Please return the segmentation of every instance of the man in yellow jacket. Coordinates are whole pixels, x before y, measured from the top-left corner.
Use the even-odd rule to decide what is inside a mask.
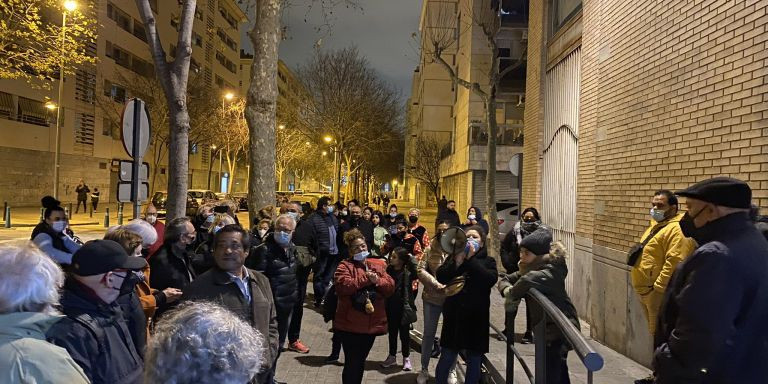
[[[697,244],[691,239],[685,237],[682,233],[679,223],[684,214],[678,211],[678,199],[671,191],[661,190],[654,193],[652,200],[651,217],[650,225],[641,237],[640,242],[648,240],[639,259],[631,271],[632,284],[642,303],[652,338],[655,334],[658,314],[667,285],[677,265],[695,250]],[[653,376],[645,379],[638,380],[634,383],[652,383]]]

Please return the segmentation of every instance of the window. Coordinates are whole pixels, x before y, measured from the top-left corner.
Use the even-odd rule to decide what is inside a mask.
[[[13,96],[8,93],[0,91],[0,118],[8,119],[12,119],[13,112],[15,108],[15,104],[13,100]]]
[[[133,30],[133,35],[145,42],[147,42],[147,35],[146,30],[143,24],[135,20],[134,19]]]
[[[236,52],[237,52],[237,43],[226,34],[228,33],[224,32],[221,28],[217,28],[217,35],[222,42],[223,43],[232,50]]]
[[[94,98],[95,94],[96,74],[81,70],[76,70],[75,88],[75,98],[80,101],[91,104],[94,104],[95,100]]]
[[[48,117],[48,112],[43,102],[19,96],[18,99],[18,120],[22,122],[42,126],[49,126]]]
[[[107,3],[107,13],[108,17],[114,21],[120,27],[128,32],[132,32],[131,24],[132,18],[128,14],[121,10],[112,3]]]
[[[552,26],[551,35],[555,34],[572,18],[582,9],[582,0],[550,0],[550,4],[551,26]]]
[[[113,123],[112,122],[109,118],[105,117],[104,117],[102,121],[102,135],[105,136],[112,136]]]
[[[203,39],[200,35],[193,31],[192,34],[192,42],[196,45],[200,47],[203,47]]]
[[[229,71],[236,74],[237,72],[237,66],[231,61],[224,56],[221,52],[217,51],[216,54],[216,60]]]
[[[111,83],[109,80],[104,80],[104,95],[110,98],[116,102],[122,103],[125,102],[126,96],[126,89],[116,84]]]
[[[219,10],[220,14],[229,25],[233,28],[237,29],[237,22],[234,18],[234,17],[229,14],[225,9],[221,8],[219,8]]]

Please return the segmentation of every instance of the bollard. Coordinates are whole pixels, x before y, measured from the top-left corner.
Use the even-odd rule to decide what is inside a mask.
[[[71,209],[68,207],[63,208],[65,209],[65,215],[69,220],[71,217],[70,212],[71,214]]]
[[[41,208],[40,213],[40,220],[38,221],[42,222],[44,220],[44,216],[45,208]]]
[[[5,228],[11,228],[11,207],[6,204],[5,209]]]
[[[117,224],[119,225],[123,225],[123,204],[121,201],[118,206],[118,220]]]
[[[109,222],[110,218],[109,213],[109,207],[106,207],[105,212],[104,222],[104,226],[105,228],[109,228]]]

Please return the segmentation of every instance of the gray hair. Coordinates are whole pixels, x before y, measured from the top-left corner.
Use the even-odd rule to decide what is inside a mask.
[[[147,350],[145,369],[145,381],[149,383],[181,384],[191,383],[241,384],[249,382],[259,371],[262,365],[264,349],[264,338],[259,332],[229,311],[215,304],[207,302],[189,302],[166,314],[157,324],[154,335],[150,340]]]
[[[228,214],[224,213],[216,213],[215,216],[213,224],[210,226],[208,232],[210,233],[214,233],[214,229],[221,223],[223,222],[224,226],[229,225],[235,224],[235,221],[233,217]]]
[[[153,226],[146,221],[141,219],[133,219],[126,224],[119,226],[111,227],[108,231],[108,233],[118,229],[123,229],[137,234],[142,238],[142,242],[144,246],[148,246],[154,244],[157,240],[157,232]]]
[[[164,244],[170,244],[175,243],[180,240],[181,236],[184,232],[186,228],[186,223],[191,222],[188,217],[180,217],[169,221],[166,225],[164,236]]]
[[[32,242],[27,242],[23,245],[0,245],[0,314],[19,312],[33,312],[56,313],[54,306],[59,302],[59,291],[64,281],[64,275],[59,266]]]
[[[274,222],[274,226],[276,227],[278,223],[282,220],[287,220],[292,224],[294,231],[297,225],[296,221],[292,216],[287,213],[284,214],[281,214],[276,218]]]

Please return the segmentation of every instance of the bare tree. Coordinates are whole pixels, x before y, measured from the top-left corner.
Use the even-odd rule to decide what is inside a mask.
[[[499,245],[495,190],[496,160],[496,146],[498,127],[496,116],[496,98],[501,78],[523,64],[526,53],[525,49],[515,64],[509,66],[499,72],[499,53],[497,38],[501,25],[500,1],[494,0],[478,0],[469,2],[469,7],[462,12],[470,18],[470,26],[478,27],[483,36],[491,59],[489,65],[485,68],[486,82],[468,81],[460,77],[444,56],[458,48],[456,36],[462,34],[462,29],[468,29],[459,19],[451,7],[436,7],[434,12],[428,14],[429,24],[440,27],[428,28],[426,38],[422,50],[436,63],[440,64],[450,76],[454,83],[469,90],[481,98],[485,106],[487,133],[487,173],[485,190],[486,194],[486,209],[489,219],[489,255],[499,258]]]
[[[207,139],[211,143],[217,146],[217,149],[226,160],[227,168],[229,175],[228,186],[227,190],[232,192],[232,185],[234,181],[237,168],[238,159],[242,158],[246,155],[249,132],[244,113],[245,111],[245,100],[239,99],[227,105],[223,105],[218,108],[220,116],[217,120],[217,124],[211,124],[209,130],[211,134]]]
[[[190,122],[189,112],[187,102],[187,86],[192,50],[191,41],[196,5],[196,0],[183,0],[179,23],[176,53],[173,60],[168,61],[159,34],[155,16],[151,8],[149,0],[136,0],[137,5],[142,21],[146,27],[148,41],[155,67],[157,77],[161,83],[167,100],[169,121],[169,154],[167,216],[169,220],[185,216],[188,184],[188,153]]]
[[[409,171],[410,176],[424,184],[429,190],[434,197],[436,202],[440,198],[439,193],[440,172],[441,152],[444,143],[433,137],[429,136],[422,136],[417,139],[417,144],[413,147],[409,156],[414,161],[410,162],[411,168]]]

